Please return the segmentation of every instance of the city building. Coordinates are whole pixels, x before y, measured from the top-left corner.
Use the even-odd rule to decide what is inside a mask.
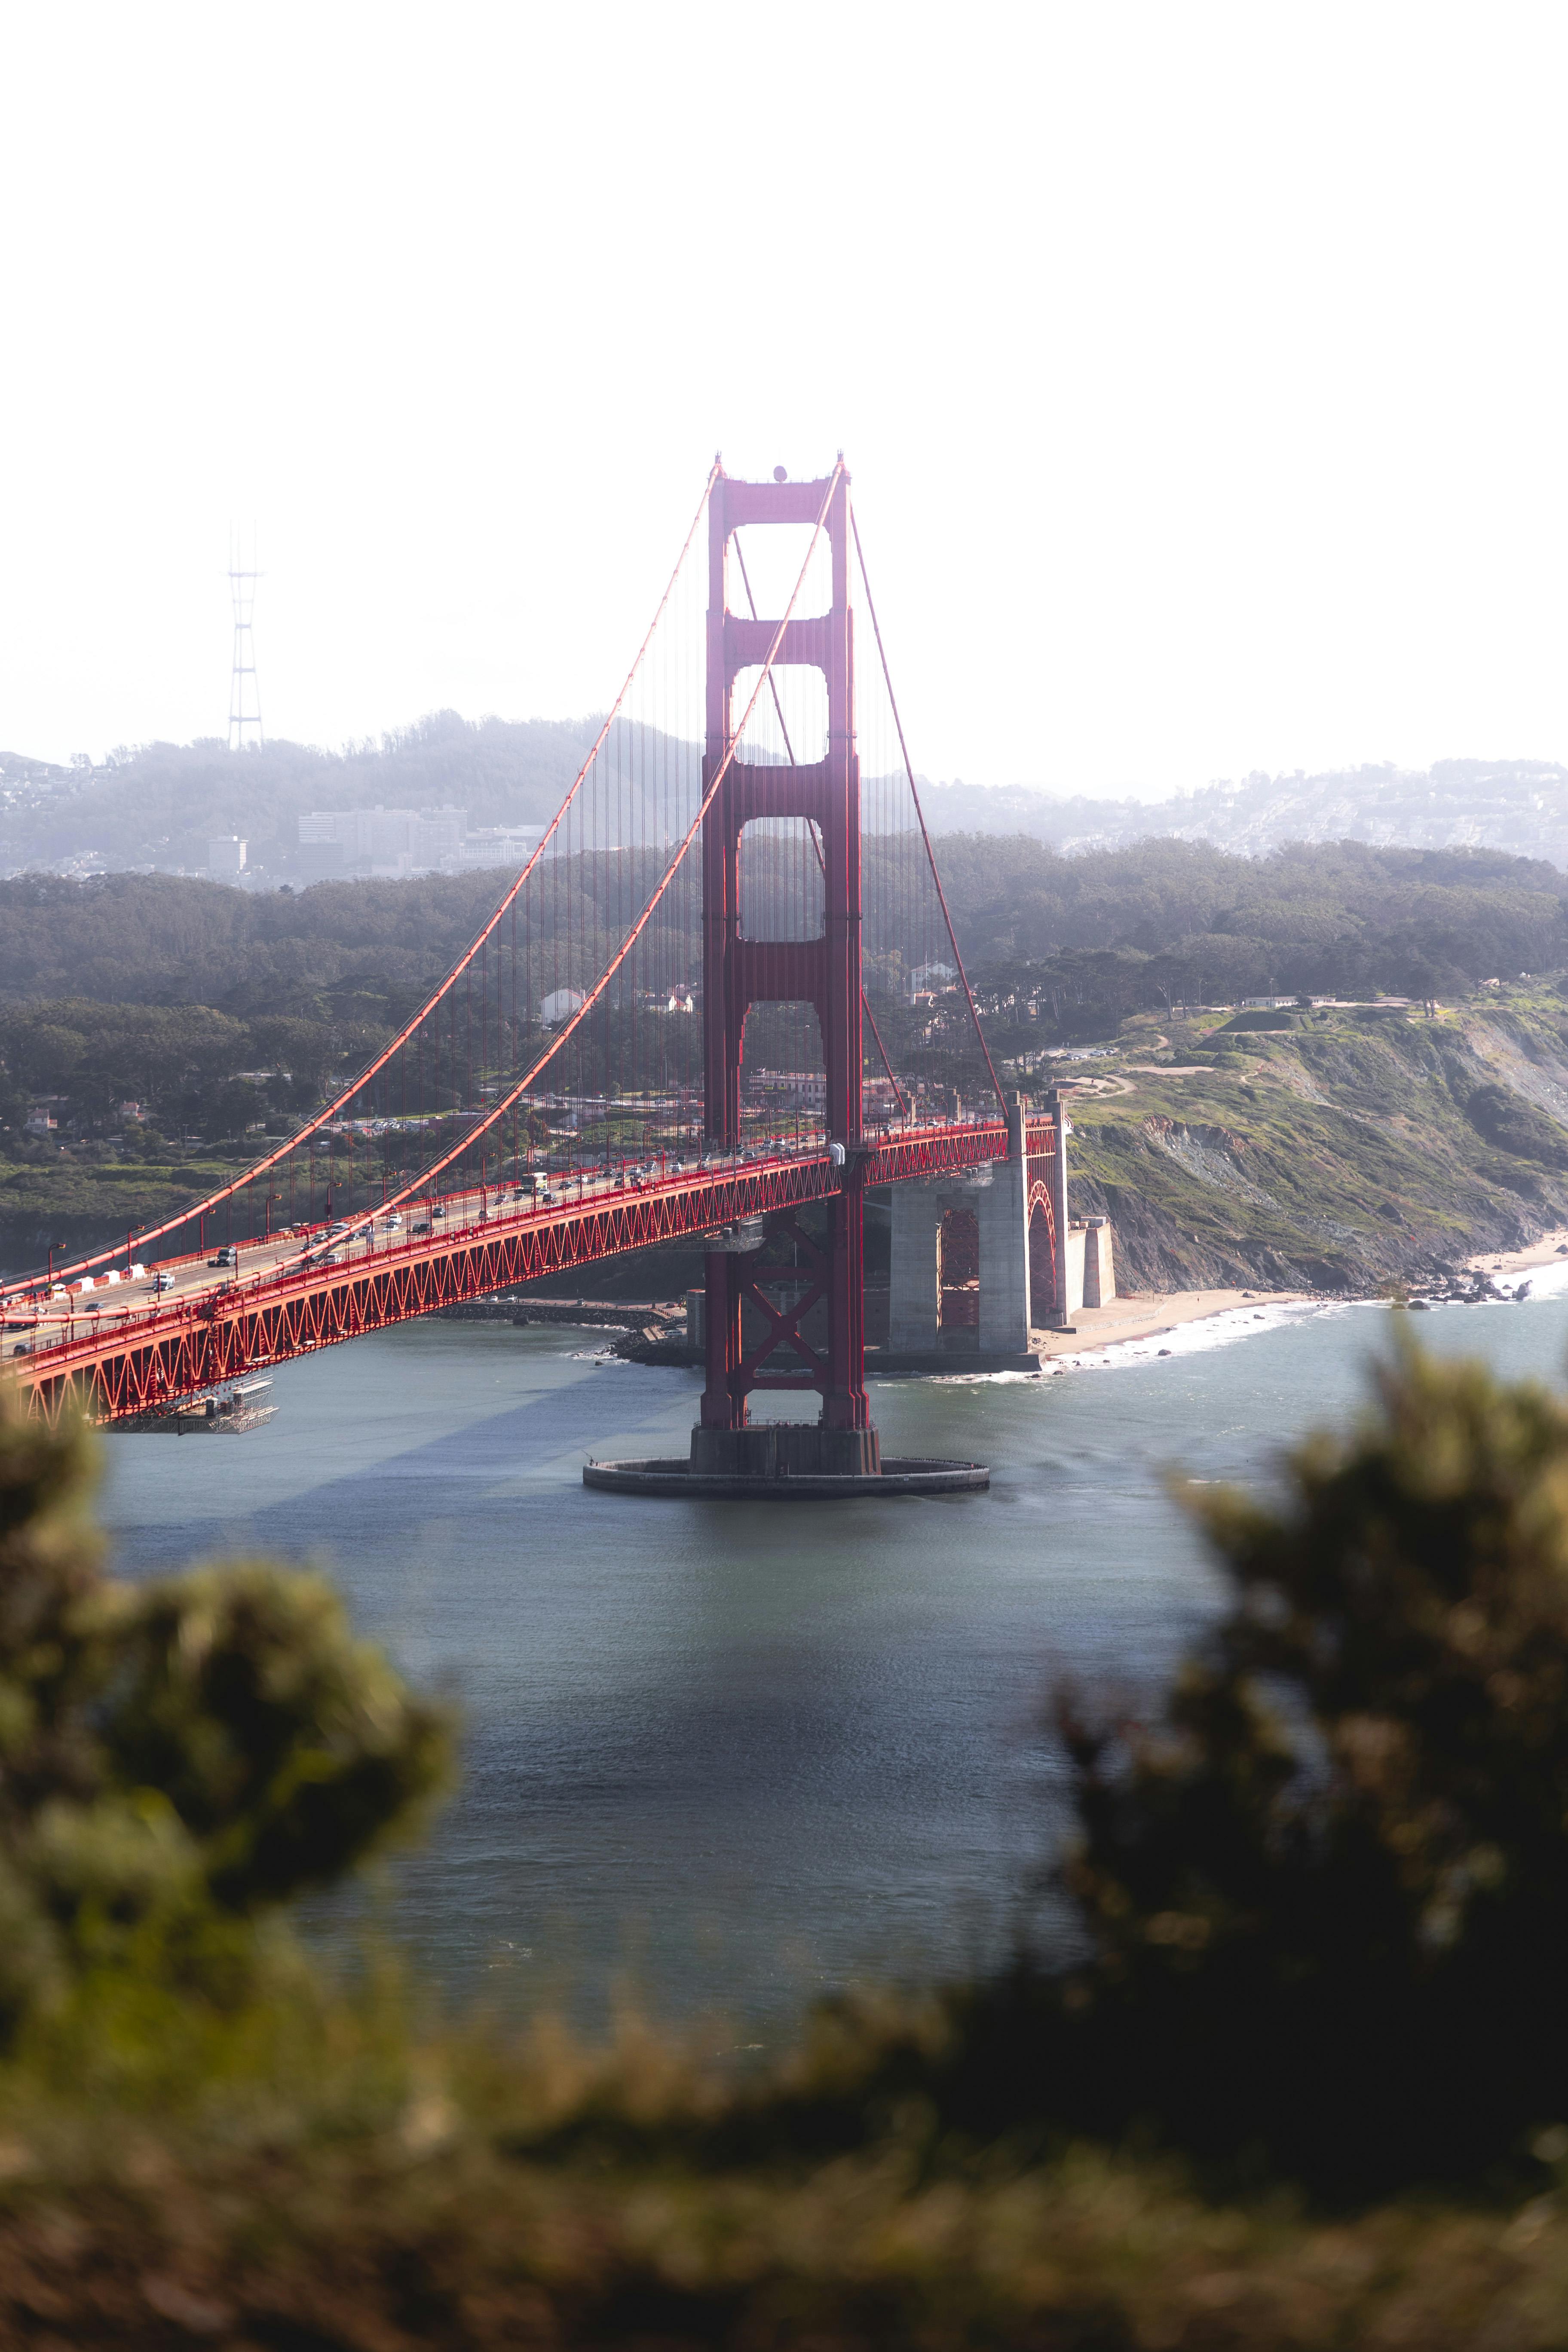
[[[307,864],[346,876],[387,877],[522,866],[539,840],[541,828],[515,826],[468,828],[467,810],[449,804],[421,809],[387,808],[378,804],[371,808],[311,812],[298,818],[298,838]]]
[[[493,867],[521,867],[539,841],[542,827],[500,826],[474,829],[464,835],[456,861],[460,870]]]
[[[956,970],[942,961],[931,961],[910,971],[909,983],[911,996],[945,990],[956,982],[958,976]]]

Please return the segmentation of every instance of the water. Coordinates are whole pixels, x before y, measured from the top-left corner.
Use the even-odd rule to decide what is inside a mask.
[[[1216,1597],[1208,1570],[1163,1483],[1173,1465],[1206,1478],[1263,1475],[1282,1442],[1354,1409],[1366,1356],[1386,1338],[1385,1311],[1363,1306],[1230,1316],[1042,1378],[882,1383],[872,1406],[889,1453],[967,1455],[994,1465],[990,1496],[833,1506],[648,1502],[585,1491],[583,1458],[683,1452],[699,1391],[695,1375],[595,1360],[592,1334],[435,1320],[404,1327],[283,1368],[274,1422],[237,1440],[112,1438],[103,1508],[127,1573],[255,1549],[331,1566],[361,1627],[386,1643],[410,1677],[456,1695],[465,1720],[464,1785],[426,1848],[399,1867],[398,1929],[452,1991],[511,2009],[565,1994],[592,2015],[624,1975],[665,2011],[719,2009],[764,2032],[784,2026],[812,1994],[858,1979],[963,1969],[996,1949],[1062,1820],[1062,1771],[1037,1725],[1056,1679],[1140,1692],[1163,1676]],[[1418,1326],[1427,1344],[1555,1379],[1568,1356],[1568,1265],[1543,1276],[1528,1304],[1434,1310]]]

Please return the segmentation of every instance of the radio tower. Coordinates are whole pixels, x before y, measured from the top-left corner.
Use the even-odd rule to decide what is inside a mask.
[[[244,569],[242,544],[231,525],[229,577],[234,617],[234,645],[227,748],[232,751],[265,742],[256,668],[252,621],[256,581],[260,576],[255,568],[255,534],[253,526],[251,568]]]

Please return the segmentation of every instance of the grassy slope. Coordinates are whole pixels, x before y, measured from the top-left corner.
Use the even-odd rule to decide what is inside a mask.
[[[1117,1059],[1093,1066],[1103,1090],[1074,1101],[1074,1211],[1114,1217],[1124,1286],[1166,1288],[1239,1283],[1364,1291],[1397,1279],[1422,1279],[1477,1250],[1518,1246],[1568,1218],[1568,1135],[1552,1118],[1568,1117],[1568,1022],[1561,995],[1520,988],[1501,1003],[1446,1013],[1436,1021],[1377,1013],[1321,1013],[1289,1034],[1224,1034],[1225,1015],[1164,1025],[1143,1016],[1124,1025]],[[1472,1124],[1466,1108],[1481,1087],[1500,1082],[1521,1097],[1531,1149],[1501,1150]],[[1187,1076],[1131,1066],[1152,1060],[1163,1034],[1177,1062],[1203,1054],[1215,1063]]]
[[[170,1166],[108,1160],[8,1162],[0,1159],[0,1271],[14,1275],[42,1265],[52,1244],[58,1262],[63,1251],[74,1255],[123,1243],[127,1232],[163,1222],[233,1177],[240,1163],[214,1158],[191,1158]]]

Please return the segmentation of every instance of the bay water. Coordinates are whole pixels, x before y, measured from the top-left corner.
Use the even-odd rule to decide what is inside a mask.
[[[387,1927],[452,1996],[517,2014],[548,1999],[595,2022],[621,1986],[666,2015],[716,2011],[766,2039],[784,2031],[812,1997],[855,1981],[921,1980],[977,1967],[1002,1950],[1064,1825],[1064,1769],[1042,1724],[1054,1685],[1145,1697],[1159,1686],[1217,1601],[1215,1578],[1167,1489],[1168,1474],[1259,1481],[1308,1427],[1352,1416],[1391,1320],[1382,1307],[1258,1307],[1077,1360],[1050,1375],[879,1382],[871,1394],[886,1452],[989,1462],[989,1495],[831,1505],[642,1500],[585,1490],[584,1459],[684,1454],[700,1390],[696,1374],[623,1364],[594,1332],[426,1319],[300,1360],[275,1375],[276,1418],[244,1437],[110,1436],[102,1507],[120,1572],[144,1576],[200,1559],[261,1553],[328,1569],[354,1617],[416,1684],[449,1694],[463,1720],[463,1780],[424,1845],[395,1863]],[[1426,1343],[1557,1382],[1568,1360],[1568,1265],[1537,1276],[1527,1302],[1433,1309],[1417,1325]],[[327,1942],[356,1932],[340,1902],[315,1915]]]

